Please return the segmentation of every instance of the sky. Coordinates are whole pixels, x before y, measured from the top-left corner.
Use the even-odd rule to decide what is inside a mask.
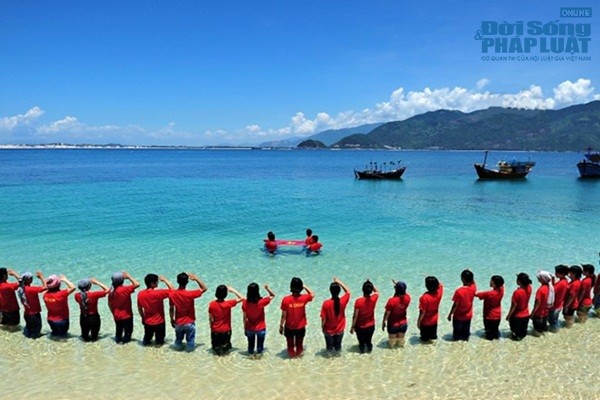
[[[591,1],[577,2],[576,7],[589,7],[592,17],[566,18],[560,10],[575,4],[552,0],[464,1],[427,2],[407,0],[337,1],[262,1],[258,2],[188,1],[75,1],[1,0],[0,11],[0,143],[115,143],[137,145],[250,145],[311,135],[324,130],[346,128],[368,123],[395,121],[437,109],[454,109],[466,112],[493,106],[556,109],[600,99],[600,44],[598,20],[599,9]],[[558,24],[580,26],[582,31],[555,33]],[[516,35],[516,22],[523,21],[525,32]],[[515,39],[512,43],[511,54],[500,41]],[[536,42],[526,53],[522,48],[528,39]]]

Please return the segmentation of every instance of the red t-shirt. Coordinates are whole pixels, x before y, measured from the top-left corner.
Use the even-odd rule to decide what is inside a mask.
[[[318,243],[313,243],[309,245],[309,250],[315,252],[320,251],[321,247],[322,249],[322,244],[317,242]]]
[[[568,297],[573,299],[573,300],[570,305],[570,308],[575,310],[579,308],[579,298],[578,298],[580,287],[581,289],[581,281],[577,279],[575,279],[569,283],[567,291],[568,295]]]
[[[24,290],[27,301],[27,307],[24,307],[24,315],[32,315],[37,314],[41,312],[41,307],[38,293],[45,291],[45,288],[40,286],[25,286]]]
[[[7,282],[2,282],[0,285],[0,312],[13,312],[19,310],[19,306],[15,292],[19,286],[18,282],[13,283]]]
[[[113,292],[109,293],[108,302],[114,317],[114,321],[119,321],[131,318],[133,317],[132,308],[131,298],[131,294],[135,291],[134,285],[128,285],[126,286],[122,285],[116,288],[115,288]]]
[[[64,321],[69,319],[69,311],[68,300],[69,290],[65,289],[54,292],[46,291],[43,296],[46,306],[48,315],[47,316],[48,321]]]
[[[456,289],[454,294],[452,298],[452,301],[457,304],[456,308],[453,315],[453,318],[458,321],[468,321],[472,319],[473,315],[473,302],[476,291],[476,287],[475,282],[467,286],[462,286]]]
[[[421,326],[430,326],[438,324],[439,307],[443,294],[443,286],[444,285],[440,284],[438,290],[434,293],[425,292],[420,298],[419,303],[419,309],[423,314],[421,321]]]
[[[554,305],[552,309],[555,310],[560,310],[563,308],[563,304],[567,293],[568,283],[567,279],[563,278],[554,284],[555,298]]]
[[[195,309],[194,300],[200,297],[204,293],[202,289],[192,290],[179,289],[171,291],[169,295],[170,303],[175,309],[175,324],[178,325],[190,324],[195,322]]]
[[[338,315],[335,314],[335,307],[334,300],[332,299],[325,300],[322,305],[320,316],[324,322],[323,329],[326,334],[331,335],[337,335],[344,332],[346,324],[345,310],[350,298],[350,293],[345,293],[340,299],[340,306]]]
[[[271,297],[261,297],[256,304],[245,300],[242,303],[242,309],[245,314],[245,318],[244,329],[251,331],[260,331],[266,329],[265,314],[264,309],[271,301]]]
[[[542,285],[537,289],[535,299],[538,303],[538,307],[536,311],[532,316],[538,318],[543,318],[548,316],[548,309],[547,305],[549,292],[549,288],[548,285]]]
[[[98,299],[106,296],[108,294],[103,290],[97,291],[88,291],[87,315],[98,314]],[[81,301],[82,297],[81,293],[76,293],[75,298],[76,302],[80,305],[80,309],[81,313],[84,313],[83,306],[81,305]]]
[[[401,296],[394,296],[389,299],[386,304],[385,309],[389,314],[387,323],[389,327],[397,328],[408,323],[407,318],[407,309],[410,303],[411,299],[410,295],[407,293]]]
[[[511,301],[516,305],[514,310],[512,316],[516,318],[528,318],[530,315],[528,307],[532,289],[531,285],[528,285],[526,289],[520,287],[515,290],[512,297]]]
[[[355,328],[368,328],[375,325],[375,315],[374,311],[378,298],[379,294],[375,292],[368,297],[362,296],[356,299],[354,306],[354,309],[359,311],[357,317],[355,324]]]
[[[483,316],[484,320],[501,320],[501,302],[504,295],[504,286],[498,289],[493,289],[488,291],[480,292],[476,293],[475,296],[484,301],[483,306]]]
[[[314,299],[314,295],[309,294],[297,295],[299,296],[290,295],[286,296],[282,299],[281,308],[282,311],[286,311],[286,317],[285,326],[289,329],[303,329],[307,324],[305,309],[305,305]]]
[[[268,252],[272,253],[276,251],[277,247],[277,243],[274,241],[265,240],[265,247]]]
[[[305,240],[305,243],[307,246],[313,243],[314,243],[314,238],[313,240],[312,236],[308,236]]]
[[[211,331],[215,333],[225,333],[231,331],[231,309],[236,306],[238,302],[234,299],[220,301],[216,300],[211,301],[208,309],[209,314],[212,318]]]
[[[148,288],[139,292],[137,298],[138,306],[142,306],[144,315],[143,322],[146,325],[158,325],[165,322],[164,311],[164,299],[168,298],[171,291],[170,289],[158,289]]]
[[[584,277],[581,282],[580,293],[582,297],[582,302],[581,306],[588,307],[592,306],[592,298],[591,294],[592,284],[592,278],[590,277]]]

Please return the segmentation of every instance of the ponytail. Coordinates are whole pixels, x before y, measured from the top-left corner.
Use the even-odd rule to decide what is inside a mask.
[[[341,291],[341,287],[338,283],[334,282],[330,284],[330,291],[334,305],[334,311],[336,316],[340,316],[339,315],[341,311],[340,300],[339,295]]]

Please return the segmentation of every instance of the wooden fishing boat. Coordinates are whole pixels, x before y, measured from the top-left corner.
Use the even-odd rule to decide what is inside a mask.
[[[577,164],[581,179],[582,178],[600,178],[600,152],[592,152],[592,148],[588,148],[585,154],[584,153],[585,158]]]
[[[536,164],[532,161],[518,161],[514,160],[509,162],[505,161],[499,161],[497,165],[498,169],[490,169],[486,168],[486,164],[488,153],[488,151],[485,152],[484,162],[480,164],[478,163],[474,164],[474,166],[478,175],[479,179],[511,180],[514,179],[524,179]]]
[[[407,167],[405,166],[401,166],[401,160],[397,162],[392,161],[379,164],[376,162],[370,162],[368,166],[363,170],[354,170],[355,179],[372,180],[400,180]]]

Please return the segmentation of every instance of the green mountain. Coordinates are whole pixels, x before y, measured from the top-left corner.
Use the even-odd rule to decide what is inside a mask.
[[[600,149],[600,101],[595,101],[585,104],[572,106],[557,110],[528,110],[496,107],[465,113],[459,111],[441,110],[424,113],[405,120],[386,123],[366,134],[357,134],[346,137],[333,145],[334,148],[384,148],[395,147],[415,149],[442,149],[465,150],[491,149],[514,150],[565,151],[579,151],[589,146]]]
[[[323,142],[316,140],[309,139],[302,142],[297,145],[298,148],[313,149],[326,149],[327,147]]]

